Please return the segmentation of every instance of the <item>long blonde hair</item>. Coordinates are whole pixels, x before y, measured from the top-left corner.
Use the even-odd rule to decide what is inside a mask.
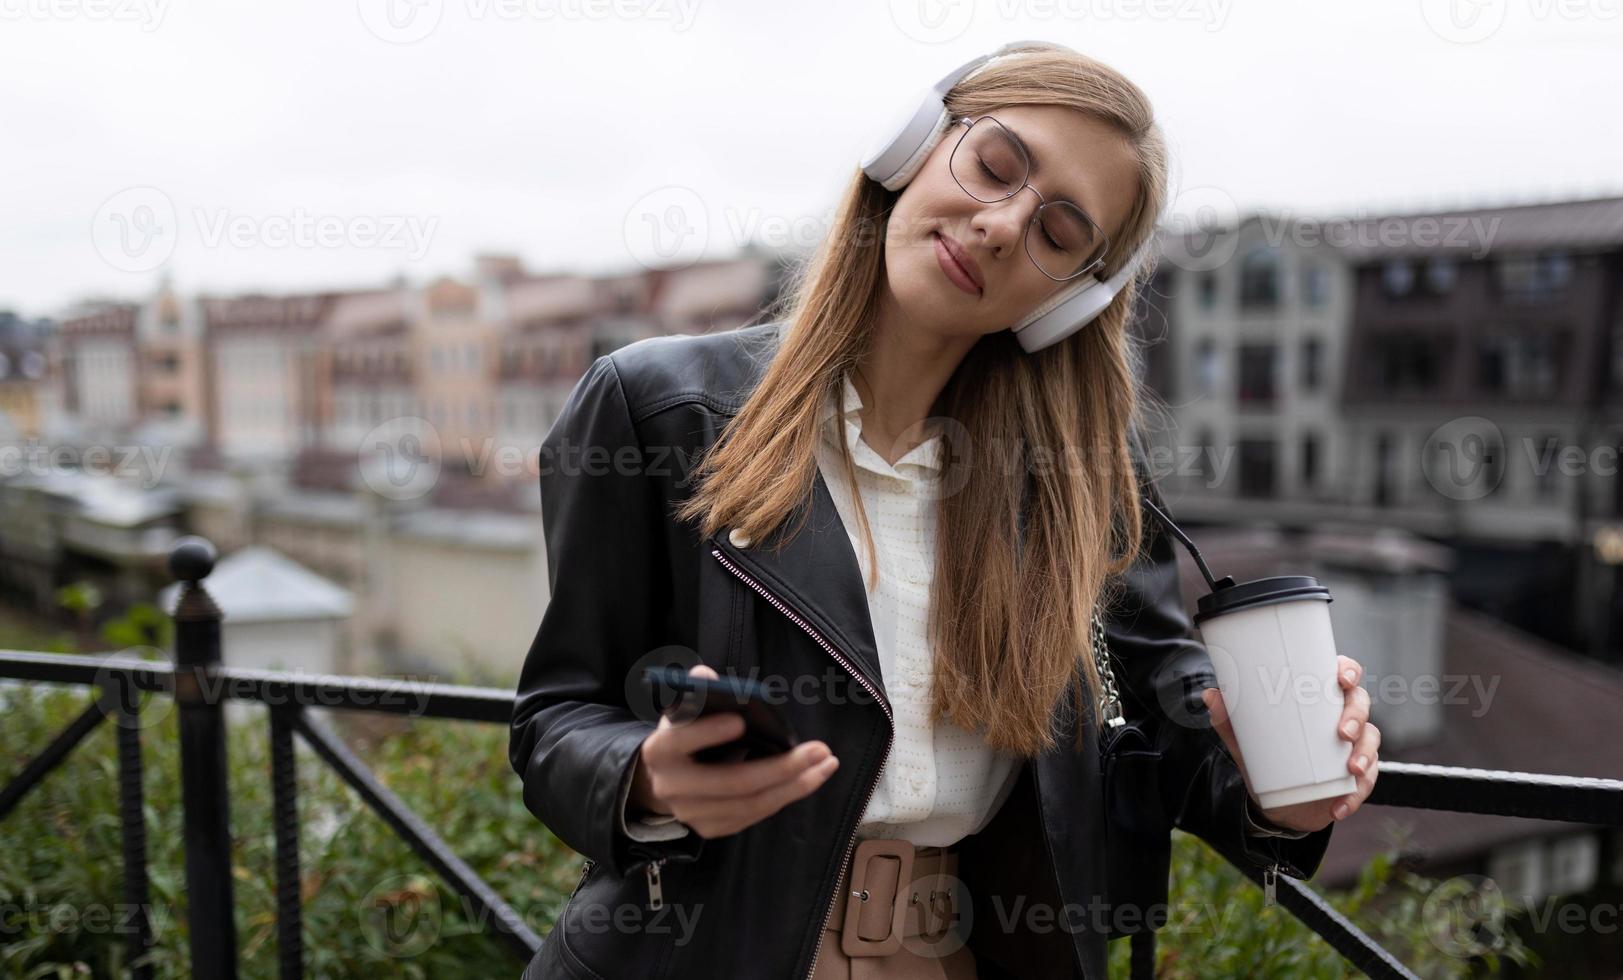
[[[1141,355],[1129,330],[1135,295],[1152,273],[1146,261],[1112,303],[1085,328],[1043,350],[1027,355],[1008,329],[978,339],[949,380],[934,408],[974,447],[1010,447],[1001,455],[954,446],[940,478],[956,490],[940,496],[929,631],[934,652],[932,716],[974,732],[983,726],[989,745],[1029,757],[1058,744],[1053,712],[1067,688],[1075,692],[1077,719],[1101,689],[1091,650],[1090,615],[1116,598],[1115,578],[1140,556],[1139,482],[1129,446],[1129,432],[1148,397],[1137,372]],[[678,518],[696,522],[705,537],[732,526],[760,542],[810,496],[816,469],[819,411],[867,350],[884,276],[885,225],[900,192],[888,191],[858,170],[849,182],[828,236],[791,281],[783,301],[762,316],[785,321],[779,346],[761,381],[716,444],[696,463],[694,493],[677,509]],[[1138,195],[1099,272],[1110,276],[1152,234],[1167,193],[1165,142],[1146,96],[1120,73],[1084,55],[1043,49],[1000,58],[955,86],[946,99],[952,117],[977,115],[1016,104],[1071,107],[1111,125],[1127,139],[1137,161]],[[855,487],[854,465],[841,431],[844,469]],[[871,555],[872,533],[859,499],[856,508]]]

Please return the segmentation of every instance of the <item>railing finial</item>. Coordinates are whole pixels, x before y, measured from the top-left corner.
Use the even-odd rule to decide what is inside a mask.
[[[175,579],[195,584],[212,573],[217,557],[217,550],[208,539],[194,534],[178,538],[171,547],[168,560],[168,569]]]

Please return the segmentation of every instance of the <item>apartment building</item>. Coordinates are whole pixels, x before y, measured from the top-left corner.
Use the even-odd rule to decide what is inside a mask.
[[[304,447],[319,445],[328,388],[323,329],[335,299],[331,293],[272,297],[204,298],[201,302],[208,365],[206,429],[211,445],[229,457],[264,461],[287,460]]]
[[[1258,215],[1207,236],[1164,235],[1171,407],[1177,425],[1160,437],[1176,465],[1164,482],[1184,520],[1309,526],[1331,519],[1402,528],[1454,544],[1462,557],[1452,583],[1460,600],[1562,643],[1605,651],[1622,636],[1615,567],[1623,558],[1623,480],[1618,471],[1623,435],[1623,197],[1359,218],[1354,221],[1287,222]]]
[[[46,320],[28,320],[6,311],[0,311],[0,444],[41,438],[48,414],[52,407],[47,372],[48,359],[47,340],[55,325]]]
[[[63,411],[90,431],[112,431],[127,428],[138,422],[137,366],[139,361],[136,344],[139,306],[133,303],[106,303],[86,308],[64,316],[55,339],[56,376],[60,379]]]
[[[1346,394],[1343,407],[1352,472],[1347,488],[1350,501],[1456,537],[1493,541],[1586,541],[1591,520],[1623,517],[1623,490],[1614,465],[1623,430],[1614,407],[1623,388],[1623,304],[1623,198],[1520,206],[1441,215],[1403,216],[1408,233],[1385,245],[1375,240],[1343,250],[1357,290],[1348,358],[1342,366]],[[1444,227],[1467,218],[1456,241],[1416,241],[1422,220]]]
[[[1152,309],[1167,322],[1161,364],[1149,377],[1167,403],[1173,426],[1158,434],[1159,470],[1172,503],[1189,519],[1235,519],[1251,514],[1275,514],[1281,500],[1327,505],[1342,502],[1342,433],[1338,424],[1339,365],[1346,342],[1352,299],[1350,274],[1314,222],[1259,213],[1233,227],[1186,235],[1163,233]]]

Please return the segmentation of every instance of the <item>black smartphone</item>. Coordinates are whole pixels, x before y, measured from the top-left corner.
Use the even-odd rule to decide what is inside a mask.
[[[650,692],[655,708],[680,723],[720,712],[733,712],[742,716],[746,724],[745,733],[735,740],[696,751],[692,756],[698,761],[706,763],[735,761],[785,752],[799,744],[799,738],[781,711],[769,701],[761,684],[751,679],[725,676],[715,679],[691,675],[684,668],[672,666],[649,666],[644,668],[643,680]]]

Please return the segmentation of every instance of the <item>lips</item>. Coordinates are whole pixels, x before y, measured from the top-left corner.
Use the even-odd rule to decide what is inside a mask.
[[[976,262],[955,240],[939,232],[933,232],[932,235],[938,260],[949,279],[965,291],[977,296],[984,295],[984,278]]]

